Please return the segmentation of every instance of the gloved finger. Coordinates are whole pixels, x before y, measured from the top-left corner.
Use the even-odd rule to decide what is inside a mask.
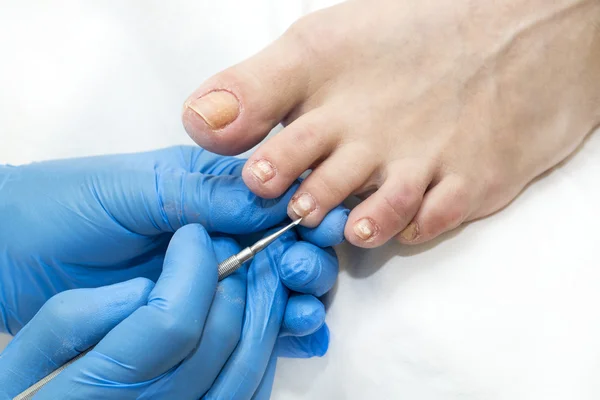
[[[298,226],[298,231],[302,239],[312,243],[320,247],[331,247],[340,244],[344,241],[344,230],[349,214],[349,210],[342,205],[340,205],[329,212],[318,226],[314,228],[309,228],[302,226]]]
[[[280,337],[277,342],[276,351],[278,356],[292,358],[302,358],[321,357],[326,354],[329,346],[330,335],[329,330],[325,323],[319,330],[309,335],[298,337],[300,336],[290,336]]]
[[[171,398],[176,399],[198,399],[208,390],[237,345],[241,334],[244,314],[246,291],[246,281],[247,267],[242,267],[224,280],[218,283],[216,293],[206,321],[203,333],[198,346],[189,357],[184,360],[170,376],[166,377],[155,383],[139,396],[139,399]],[[233,239],[223,238],[212,238],[216,255],[219,262],[238,252],[241,248]]]
[[[217,280],[217,264],[211,239],[201,225],[187,225],[175,233],[166,252],[163,271],[149,297],[147,305],[141,307],[107,334],[93,350],[68,368],[39,392],[38,397],[43,399],[118,398],[122,399],[135,398],[155,381],[186,358],[198,344],[215,291]]]
[[[268,400],[271,398],[271,394],[276,371],[277,357],[276,352],[272,352],[267,368],[259,385],[257,389],[252,398],[252,400]]]
[[[263,199],[253,194],[246,186],[241,177],[225,175],[217,176],[170,169],[156,171],[156,182],[147,182],[153,186],[146,189],[147,198],[143,202],[153,205],[149,208],[150,218],[146,212],[136,216],[140,226],[133,231],[146,234],[174,231],[189,223],[200,223],[210,232],[217,232],[229,234],[243,234],[267,229],[285,219],[287,204],[297,187],[293,187],[277,199]]]
[[[278,335],[285,310],[288,296],[288,290],[281,282],[278,275],[277,268],[283,254],[296,239],[293,231],[289,231],[255,257],[249,269],[244,326],[242,330],[242,336],[234,352],[204,399],[222,398],[251,399],[261,381],[267,366]]]
[[[287,250],[283,256],[279,265],[279,271],[281,279],[286,286],[293,291],[321,296],[329,291],[335,283],[339,269],[337,256],[331,248],[323,249],[307,242],[297,242]]]
[[[78,289],[62,292],[49,299],[34,317],[14,338],[0,356],[0,398],[12,398],[62,365],[96,343],[113,328],[137,309],[146,303],[148,296],[154,285],[151,281],[143,278],[138,278],[109,286],[92,289]]]
[[[198,146],[179,146],[173,149],[179,151],[189,166],[190,172],[199,172],[204,174],[217,175],[224,175],[241,176],[244,164],[248,160],[230,156],[223,156],[208,151]]]
[[[287,336],[305,336],[313,333],[322,327],[325,322],[325,308],[322,302],[312,295],[292,294],[289,298],[285,312],[281,329],[279,335],[280,337]]]

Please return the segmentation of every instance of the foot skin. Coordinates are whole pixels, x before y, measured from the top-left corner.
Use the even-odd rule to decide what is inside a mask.
[[[304,216],[303,225],[316,226],[330,210],[352,193],[365,198],[351,213],[344,232],[348,241],[360,247],[376,247],[394,237],[406,244],[423,243],[467,221],[486,216],[508,204],[528,182],[569,155],[600,120],[600,3],[596,0],[506,0],[490,2],[443,0],[437,2],[382,0],[356,0],[304,17],[268,48],[252,58],[209,79],[185,103],[183,118],[185,129],[198,144],[220,154],[238,154],[259,143],[275,125],[283,121],[285,129],[260,146],[247,163],[243,172],[244,181],[255,194],[268,198],[277,197],[306,170],[312,169],[288,207],[290,217]]]

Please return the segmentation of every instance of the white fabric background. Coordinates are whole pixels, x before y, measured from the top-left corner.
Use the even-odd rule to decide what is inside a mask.
[[[376,250],[365,251],[343,246],[339,249],[343,269],[330,306],[328,320],[332,333],[331,350],[323,359],[280,361],[273,399],[574,399],[600,399],[600,272],[598,266],[598,226],[600,222],[600,135],[592,136],[574,158],[537,182],[504,211],[448,235],[430,245],[408,248],[392,244]],[[182,101],[203,79],[263,48],[299,16],[325,2],[260,0],[86,2],[74,1],[47,2],[42,0],[23,2],[0,0],[0,163],[22,163],[43,159],[144,150],[190,142],[179,123]]]

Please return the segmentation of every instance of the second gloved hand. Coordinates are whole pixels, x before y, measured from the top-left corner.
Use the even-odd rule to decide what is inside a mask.
[[[133,399],[198,399],[208,390],[237,345],[242,329],[246,291],[246,269],[242,268],[217,284],[217,262],[238,251],[240,247],[230,239],[220,238],[213,242],[201,225],[189,225],[179,230],[173,237],[166,254],[163,272],[155,285],[147,279],[141,278],[97,289],[79,289],[62,293],[51,299],[9,345],[0,358],[0,398],[10,399],[53,370],[87,348],[99,342],[93,350],[70,366],[38,392],[35,399],[81,399],[104,398]]]

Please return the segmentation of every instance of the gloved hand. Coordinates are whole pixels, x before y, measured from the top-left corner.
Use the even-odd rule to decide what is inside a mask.
[[[255,257],[249,269],[246,307],[242,338],[216,381],[203,399],[269,399],[278,356],[297,357],[310,357],[324,354],[329,344],[329,331],[325,324],[315,331],[316,323],[310,320],[321,321],[319,313],[314,311],[322,309],[322,305],[315,297],[302,293],[309,293],[319,296],[329,291],[335,282],[338,270],[337,259],[332,249],[328,247],[339,243],[340,239],[335,233],[342,232],[349,211],[339,206],[330,212],[316,229],[299,228],[299,234],[326,248],[321,248],[306,242],[299,242],[293,231],[281,238]],[[289,288],[298,292],[290,294]]]
[[[217,284],[217,262],[240,250],[232,239],[218,238],[213,242],[201,225],[191,224],[177,231],[170,242],[164,261],[163,271],[155,286],[149,279],[138,278],[121,283],[95,289],[79,289],[63,292],[53,297],[11,342],[0,358],[0,398],[10,399],[82,351],[100,341],[93,350],[68,368],[38,392],[37,399],[198,399],[208,390],[235,348],[241,333],[246,293],[246,267],[241,269]],[[234,366],[232,373],[243,374],[243,370]]]
[[[100,341],[93,350],[64,371],[36,395],[36,399],[78,399],[83,398],[196,399],[206,394],[205,398],[269,398],[276,358],[271,353],[285,306],[284,298],[286,291],[275,277],[278,264],[293,274],[293,268],[286,267],[286,257],[295,265],[301,267],[293,253],[298,252],[316,264],[303,275],[312,279],[297,279],[295,283],[305,282],[305,287],[319,285],[309,290],[316,293],[328,290],[334,280],[337,267],[333,254],[322,259],[317,247],[296,241],[294,232],[289,232],[257,257],[250,268],[250,292],[246,294],[246,266],[216,284],[216,263],[239,251],[239,245],[229,238],[216,238],[213,243],[201,225],[192,224],[178,230],[171,240],[165,257],[163,271],[155,286],[151,280],[140,278],[96,289],[77,289],[63,292],[50,299],[27,325],[19,333],[0,356],[0,399],[11,399],[56,368]],[[327,331],[323,326],[320,334],[306,336],[308,342],[317,341],[326,347]],[[291,325],[285,328],[299,333],[304,327]],[[289,348],[303,349],[302,340]],[[301,304],[290,301],[288,310]],[[270,297],[273,289],[279,296]],[[217,383],[207,394],[215,379]],[[314,279],[318,275],[323,275],[324,279]]]
[[[244,160],[214,155],[196,147],[177,147],[147,153],[96,157],[46,162],[16,167],[0,167],[0,330],[14,334],[24,326],[48,299],[57,293],[68,289],[104,286],[138,277],[156,279],[160,273],[167,244],[174,230],[188,223],[199,222],[211,232],[242,234],[270,227],[286,218],[286,207],[295,187],[279,199],[265,200],[255,197],[243,184],[240,175]],[[323,306],[312,296],[300,296],[291,302],[284,326],[303,327],[289,330],[290,334],[306,334],[323,324]],[[338,213],[338,230],[318,229],[302,233],[319,246],[341,242],[347,210]],[[299,270],[313,260],[297,252],[295,258],[290,255],[287,265]],[[320,249],[305,243],[317,257],[325,257]],[[302,276],[290,279],[302,285]],[[287,355],[293,355],[297,350],[290,350]]]

